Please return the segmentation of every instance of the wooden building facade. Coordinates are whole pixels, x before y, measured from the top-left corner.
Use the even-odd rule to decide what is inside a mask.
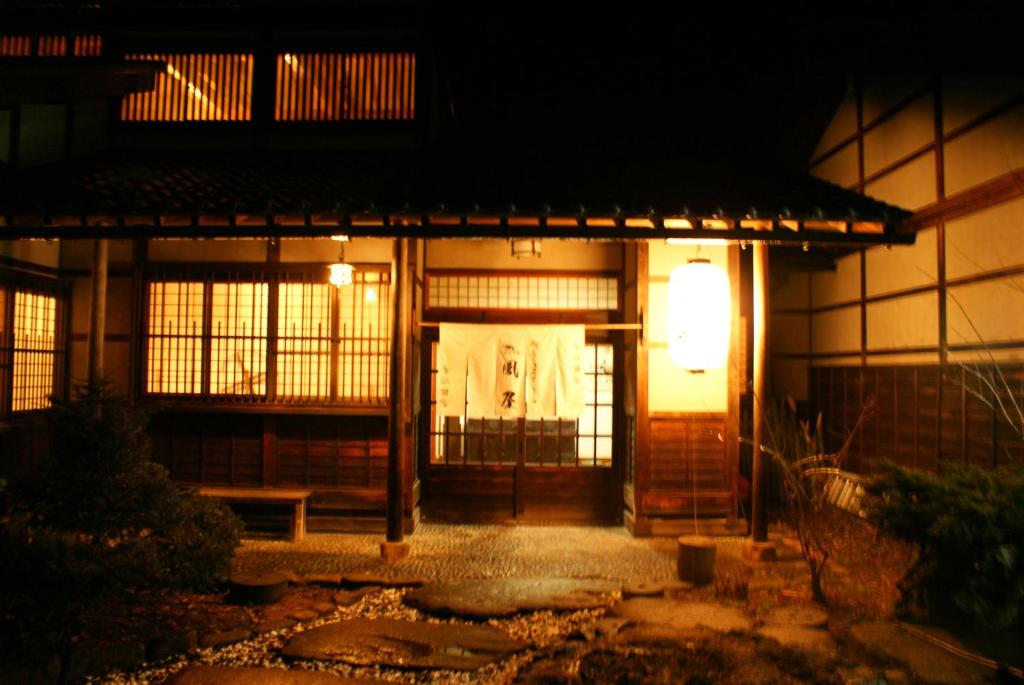
[[[957,415],[947,363],[970,345],[949,337],[958,315],[935,302],[1012,282],[1021,266],[995,263],[977,247],[992,237],[1005,241],[1020,221],[1020,159],[996,174],[961,147],[1012,143],[1021,93],[997,91],[983,110],[958,113],[944,91],[922,85],[877,106],[860,84],[841,107],[811,163],[812,176],[613,177],[567,193],[558,178],[574,169],[478,168],[436,144],[443,73],[422,36],[403,32],[236,31],[232,35],[76,28],[51,33],[29,26],[1,37],[0,71],[11,86],[0,100],[0,156],[5,178],[0,219],[0,466],[7,475],[32,466],[48,449],[39,411],[94,370],[98,342],[104,375],[132,399],[155,407],[150,430],[156,458],[183,484],[310,489],[309,529],[360,530],[382,526],[389,506],[388,477],[399,469],[404,530],[421,520],[620,523],[639,536],[686,531],[743,529],[740,434],[754,429],[760,396],[792,394],[843,426],[865,394],[876,393],[885,409],[857,445],[863,457],[902,455],[913,439],[915,462],[924,467],[946,440],[998,453],[999,421],[964,399]],[[438,415],[435,376],[440,323],[584,324],[585,411],[575,420]],[[670,362],[666,321],[670,273],[693,258],[707,259],[730,275],[732,301],[729,361],[724,368],[693,375]],[[975,323],[1004,359],[1020,341],[980,314]],[[70,74],[63,93],[33,91],[34,70],[54,69]],[[343,260],[356,268],[350,285],[328,284],[328,265]],[[936,193],[918,193],[923,160],[934,160]],[[918,139],[917,116],[930,107],[934,137]],[[926,326],[903,325],[900,312],[920,305]],[[988,420],[990,442],[969,428]],[[951,240],[971,257],[951,258]],[[97,328],[97,292],[106,310]]]

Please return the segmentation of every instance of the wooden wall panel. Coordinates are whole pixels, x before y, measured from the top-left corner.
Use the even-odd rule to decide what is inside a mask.
[[[962,367],[950,366],[943,375],[935,364],[914,366],[815,368],[811,370],[811,412],[821,411],[830,432],[830,449],[837,448],[857,420],[860,399],[872,394],[878,402],[877,414],[865,423],[863,435],[853,443],[850,467],[867,471],[875,459],[883,458],[908,466],[934,470],[950,463],[990,466],[1009,463],[1024,464],[1024,442],[995,405],[990,392]],[[1004,398],[1014,397],[1019,406],[1024,405],[1024,367],[1016,366],[1003,368],[1009,389],[1001,393]],[[938,403],[940,381],[942,385],[941,408]],[[974,367],[987,372],[992,367]]]
[[[478,466],[470,467],[429,465],[427,474],[421,474],[424,489],[421,504],[423,520],[463,522],[504,521],[515,518],[515,466]]]
[[[652,416],[650,420],[650,459],[651,477],[649,490],[643,494],[645,510],[648,516],[692,516],[693,497],[697,499],[698,517],[725,517],[729,510],[729,477],[725,445],[718,435],[724,435],[726,418],[725,414],[692,414],[673,416]]]
[[[942,80],[943,110],[943,132],[948,133],[989,112],[1012,99],[1024,95],[1024,77],[1018,74],[995,74],[971,73],[945,75]]]
[[[528,468],[523,471],[524,510],[519,518],[525,521],[533,521],[610,523],[615,521],[622,509],[618,499],[614,494],[614,471],[610,468]]]

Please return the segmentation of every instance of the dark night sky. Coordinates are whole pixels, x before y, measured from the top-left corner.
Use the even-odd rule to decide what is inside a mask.
[[[801,168],[854,72],[1007,71],[1020,68],[1010,22],[1001,13],[962,3],[954,10],[936,3],[919,12],[889,4],[866,2],[860,15],[744,11],[691,13],[588,14],[570,17],[514,11],[502,14],[425,16],[425,22],[451,77],[442,97],[459,139],[468,146],[489,146],[500,154],[518,155],[557,149],[604,157],[647,155],[704,162],[765,161],[788,168]]]

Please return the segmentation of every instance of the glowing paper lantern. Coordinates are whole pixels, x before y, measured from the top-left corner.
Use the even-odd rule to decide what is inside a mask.
[[[675,268],[670,276],[668,300],[668,344],[670,357],[675,364],[694,373],[721,367],[726,363],[729,345],[731,312],[729,280],[726,273],[706,259],[693,259],[686,264]]]
[[[353,274],[354,268],[351,264],[340,262],[329,265],[329,272],[330,270],[329,281],[331,284],[339,287],[343,286],[352,285],[353,281]]]

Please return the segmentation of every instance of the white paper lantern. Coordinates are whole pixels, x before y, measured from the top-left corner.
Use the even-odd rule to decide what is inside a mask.
[[[693,259],[686,264],[675,268],[670,276],[667,320],[669,353],[673,362],[683,368],[695,373],[724,366],[728,356],[731,313],[729,277],[722,269],[713,265],[706,259]]]

